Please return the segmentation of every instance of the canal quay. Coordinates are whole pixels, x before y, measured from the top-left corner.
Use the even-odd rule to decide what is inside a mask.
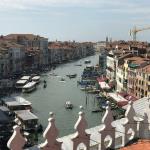
[[[60,64],[56,69],[41,75],[41,83],[37,86],[37,90],[29,94],[21,93],[18,95],[21,96],[32,103],[33,111],[33,113],[37,115],[38,117],[40,122],[44,128],[45,129],[48,123],[49,113],[50,112],[54,112],[56,120],[56,125],[59,130],[59,136],[63,136],[73,132],[74,124],[78,117],[78,113],[80,110],[80,106],[82,105],[84,109],[85,115],[88,122],[88,128],[100,124],[101,116],[102,118],[102,113],[93,113],[91,112],[93,108],[97,105],[95,99],[95,95],[93,94],[88,94],[87,95],[85,91],[80,90],[80,86],[77,85],[77,81],[81,79],[81,75],[83,71],[83,69],[88,65],[83,62],[86,60],[91,60],[91,61],[90,65],[94,65],[98,64],[99,60],[99,56],[97,53],[96,55],[84,58],[80,60],[71,62],[64,64]],[[70,100],[74,107],[70,111],[69,109],[65,109],[65,102]],[[71,79],[66,76],[68,74],[77,74],[77,77]],[[42,82],[46,79],[47,87],[43,88],[44,83]],[[64,81],[60,81],[62,77],[66,80]],[[58,76],[52,76],[49,74],[55,74]],[[75,66],[78,64],[82,64],[82,66]]]

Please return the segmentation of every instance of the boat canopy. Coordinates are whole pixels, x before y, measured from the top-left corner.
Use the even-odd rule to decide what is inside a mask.
[[[28,110],[18,110],[20,111],[15,111],[15,113],[18,117],[19,118],[24,121],[29,120],[38,120],[38,117],[32,113]]]
[[[103,89],[110,89],[110,86],[105,82],[99,82],[100,87]]]
[[[29,80],[30,78],[30,76],[24,76],[20,79],[23,80]]]
[[[40,78],[40,76],[35,76],[31,79],[34,80],[39,80]]]
[[[7,106],[14,106],[25,105],[29,105],[33,104],[22,97],[18,96],[14,97],[9,97],[2,99],[5,103]]]
[[[128,100],[127,100],[123,97],[117,93],[108,93],[108,94],[112,99],[113,97],[113,101],[114,100],[117,102],[128,102]]]
[[[15,83],[18,84],[24,84],[28,81],[26,80],[21,80],[23,79],[19,80]]]
[[[23,88],[29,88],[36,85],[36,82],[32,81],[33,82],[30,82],[23,86]]]

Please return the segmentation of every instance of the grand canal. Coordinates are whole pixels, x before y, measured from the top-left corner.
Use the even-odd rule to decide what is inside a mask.
[[[47,82],[47,87],[43,89],[43,82],[42,82],[38,85],[37,90],[32,93],[28,94],[21,94],[19,95],[23,97],[31,102],[32,102],[33,111],[39,118],[40,123],[42,124],[44,128],[48,125],[49,112],[54,112],[56,120],[56,126],[58,127],[59,131],[59,136],[63,136],[74,132],[74,125],[78,117],[78,112],[80,111],[79,107],[81,104],[84,108],[85,115],[88,123],[88,127],[96,126],[100,123],[102,115],[101,113],[94,113],[94,115],[91,111],[95,106],[95,100],[94,95],[90,94],[86,94],[85,92],[80,90],[80,86],[77,86],[77,81],[80,80],[81,75],[83,70],[85,66],[84,61],[87,59],[91,60],[91,64],[94,65],[98,63],[98,58],[99,60],[98,53],[97,55],[91,56],[77,61],[59,65],[55,70],[49,72],[42,75],[41,80],[46,80]],[[64,105],[67,100],[71,101],[75,107],[71,110],[66,110],[64,106]],[[73,79],[69,79],[66,75],[67,74],[74,74],[72,73],[77,73],[77,77]],[[65,78],[65,82],[60,82],[61,77]],[[51,76],[50,73],[54,73],[58,75],[59,76]],[[75,64],[79,64],[80,62],[83,66],[75,66]]]

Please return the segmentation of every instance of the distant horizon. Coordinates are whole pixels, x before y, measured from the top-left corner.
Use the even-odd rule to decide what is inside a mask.
[[[122,40],[128,41],[132,39],[129,34],[130,29],[132,29],[136,25],[139,29],[150,26],[150,8],[148,0],[128,0],[124,1],[120,0],[73,0],[18,0],[10,0],[0,0],[0,14],[1,22],[0,26],[1,30],[0,34],[5,35],[12,33],[31,33],[47,37],[51,42],[56,40],[61,41],[65,41],[74,40],[80,42],[90,41],[95,42],[101,41],[105,40],[107,36],[113,40]],[[137,36],[137,40],[142,41],[150,41],[150,30],[146,30],[138,33]]]

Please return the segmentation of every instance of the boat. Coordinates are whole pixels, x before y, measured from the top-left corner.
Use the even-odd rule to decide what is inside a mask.
[[[66,109],[72,109],[73,108],[73,104],[69,101],[66,101],[65,106]]]
[[[46,80],[42,81],[45,83],[43,84],[46,84]]]
[[[85,60],[84,63],[86,64],[91,63],[91,60]]]
[[[39,126],[38,121],[38,117],[29,110],[19,110],[17,111],[13,111],[15,112],[16,120],[15,118],[15,123],[21,126],[23,130],[27,131],[31,133],[37,131],[38,128],[37,127]]]
[[[44,82],[43,88],[46,88],[47,86],[46,82],[45,84]]]
[[[74,78],[78,75],[76,74],[69,74],[65,76],[69,77],[70,79],[73,78]]]
[[[53,72],[54,73],[49,73],[50,76],[57,76],[57,74]]]
[[[62,82],[66,80],[63,78],[60,79],[61,83]]]
[[[24,85],[26,85],[28,82],[28,80],[18,80],[15,85],[16,88],[18,89],[22,89]]]
[[[31,78],[31,76],[24,76],[19,80],[28,80],[28,82]]]
[[[28,83],[24,86],[23,85],[22,92],[26,93],[31,92],[36,89],[36,82],[33,81]]]
[[[10,111],[14,112],[12,111],[19,110],[26,110],[24,109],[32,110],[32,103],[28,101],[22,97],[18,96],[13,97],[11,96],[12,97],[7,97],[2,99],[2,101],[5,107],[6,106]]]
[[[34,76],[33,78],[32,76],[32,81],[36,82],[37,84],[40,83],[40,76]]]
[[[103,112],[103,110],[98,108],[97,109],[93,109],[92,112],[94,113]]]

